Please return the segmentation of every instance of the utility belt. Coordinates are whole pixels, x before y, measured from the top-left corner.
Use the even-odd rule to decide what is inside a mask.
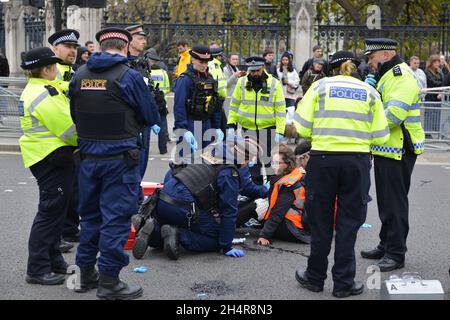
[[[140,157],[140,153],[139,149],[132,149],[126,151],[122,153],[111,155],[101,155],[85,154],[81,154],[80,152],[80,157],[81,161],[86,160],[106,161],[107,160],[125,160],[127,165],[127,167],[132,168],[138,165],[139,163]]]
[[[191,223],[191,219],[193,223],[198,223],[199,219],[200,209],[195,203],[196,202],[188,202],[172,198],[172,197],[168,195],[161,192],[159,195],[159,199],[171,205],[188,210],[188,214],[187,212],[186,216],[188,219],[188,229],[190,229]]]

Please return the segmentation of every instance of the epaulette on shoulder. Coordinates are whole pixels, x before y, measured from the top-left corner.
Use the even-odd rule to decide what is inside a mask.
[[[45,87],[48,91],[51,96],[55,96],[59,94],[59,93],[56,88],[50,85],[46,85]]]
[[[393,72],[393,75],[396,76],[401,76],[402,74],[401,67],[398,65],[397,65],[392,68]]]

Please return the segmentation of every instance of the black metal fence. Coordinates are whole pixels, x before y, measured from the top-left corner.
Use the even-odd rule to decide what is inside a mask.
[[[4,3],[0,4],[0,52],[3,54],[5,54],[5,21],[3,9],[3,4]]]
[[[27,51],[37,47],[44,46],[45,26],[45,19],[44,10],[40,9],[37,14],[33,13],[29,15],[24,15],[25,31],[25,50]]]
[[[333,53],[333,51],[342,50],[351,50],[358,54],[362,53],[364,46],[364,39],[372,37],[386,37],[394,39],[399,42],[399,52],[402,57],[408,58],[414,55],[418,56],[422,59],[427,59],[431,54],[438,53],[442,53],[448,57],[450,50],[450,16],[448,8],[448,4],[444,4],[439,19],[439,24],[436,24],[435,18],[422,15],[418,17],[418,24],[382,25],[380,29],[371,30],[365,25],[348,25],[335,22],[341,20],[339,14],[322,17],[318,16],[316,20],[316,39],[318,44],[323,46],[327,54]]]

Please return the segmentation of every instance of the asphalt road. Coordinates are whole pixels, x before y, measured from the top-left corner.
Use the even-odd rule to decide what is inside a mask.
[[[239,229],[236,238],[246,237],[244,248],[247,256],[238,259],[226,257],[218,253],[198,254],[183,253],[178,261],[170,261],[163,253],[156,250],[149,250],[143,260],[135,260],[130,253],[130,265],[121,272],[121,277],[130,283],[139,283],[144,289],[143,299],[243,299],[333,299],[331,294],[332,284],[330,272],[323,293],[311,293],[299,287],[294,278],[294,273],[297,267],[306,266],[309,249],[308,245],[294,244],[281,241],[274,242],[272,248],[263,248],[255,244],[256,235],[253,229],[248,236],[246,229]],[[68,289],[65,285],[50,287],[26,284],[24,280],[26,268],[28,235],[37,208],[38,192],[36,183],[29,170],[23,168],[21,157],[17,154],[0,154],[0,213],[1,220],[0,245],[0,299],[28,299],[32,300],[49,299],[95,299],[95,290],[85,294],[78,294]],[[410,197],[410,231],[406,267],[400,272],[419,272],[424,279],[439,279],[448,294],[450,288],[448,271],[450,264],[450,164],[435,164],[417,165],[413,176]],[[374,199],[370,204],[367,221],[373,227],[360,230],[356,246],[357,264],[357,279],[365,282],[370,275],[365,271],[373,262],[359,257],[359,250],[376,246],[380,227],[375,198],[375,191],[372,186],[371,194]],[[168,167],[168,159],[151,158],[145,181],[161,181]],[[381,299],[380,290],[366,290],[363,294],[352,299]],[[143,265],[149,268],[147,273],[134,273],[132,268]],[[68,263],[74,263],[75,250],[64,255]],[[385,280],[390,274],[401,273],[397,272],[382,274],[381,280]],[[333,262],[333,252],[330,256],[330,271]]]

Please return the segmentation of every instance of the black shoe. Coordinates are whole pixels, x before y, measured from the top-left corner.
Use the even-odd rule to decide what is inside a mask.
[[[379,267],[381,272],[386,272],[396,270],[394,269],[399,269],[404,267],[404,262],[399,262],[394,260],[387,257],[383,257],[376,265]]]
[[[74,291],[78,293],[84,293],[92,289],[97,288],[98,288],[99,282],[99,275],[94,266],[91,267],[81,268],[80,269],[80,288],[75,288]]]
[[[74,272],[75,271],[68,272],[69,265],[68,264],[64,262],[65,263],[57,266],[52,266],[52,272],[56,274],[60,274],[64,275],[73,274]]]
[[[145,222],[144,217],[140,214],[136,214],[131,217],[131,220],[134,227],[136,234],[138,234],[140,230],[143,226]],[[142,204],[143,203],[139,204],[142,205]]]
[[[301,269],[297,269],[299,270],[296,270],[295,277],[302,287],[308,289],[309,291],[316,292],[321,292],[323,291],[323,287],[318,286],[311,283],[309,281],[306,275],[305,270]]]
[[[74,246],[74,245],[61,239],[59,246],[59,249],[61,253],[68,253]]]
[[[370,250],[362,250],[360,253],[363,258],[370,259],[380,259],[384,257],[385,252],[377,248]]]
[[[97,298],[104,300],[130,300],[139,298],[142,294],[143,290],[140,286],[136,285],[129,286],[129,285],[123,282],[118,278],[112,278],[104,275],[100,275],[99,280],[97,292]]]
[[[149,240],[152,233],[154,229],[154,223],[152,218],[149,218],[139,232],[136,237],[132,252],[133,256],[137,259],[142,259],[143,255],[144,256],[147,249]]]
[[[174,226],[168,225],[163,225],[161,228],[161,234],[164,244],[164,250],[168,257],[172,260],[176,260],[179,258],[178,237],[178,228]]]
[[[58,274],[56,274],[52,272],[38,276],[35,276],[27,275],[25,281],[30,284],[51,285],[59,285],[64,283],[65,279],[64,275]]]
[[[74,242],[76,243],[80,241],[80,234],[81,233],[77,232],[73,234],[63,234],[62,238],[67,242]]]
[[[353,285],[351,289],[346,291],[334,291],[333,289],[332,295],[338,298],[343,298],[355,295],[359,295],[363,293],[364,289],[364,284],[360,281],[354,281]]]

